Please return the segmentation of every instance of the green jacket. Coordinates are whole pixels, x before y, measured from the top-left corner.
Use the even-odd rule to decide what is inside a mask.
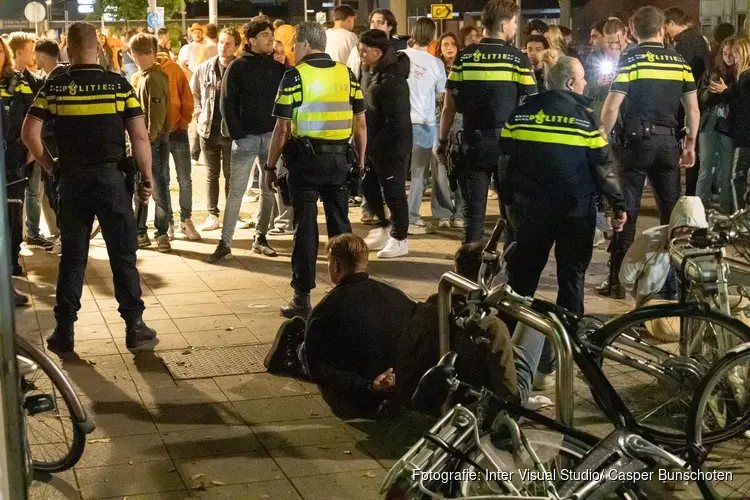
[[[137,81],[136,93],[144,112],[150,140],[152,142],[169,133],[171,123],[170,118],[170,102],[168,78],[157,62],[154,65],[136,74],[132,80]]]

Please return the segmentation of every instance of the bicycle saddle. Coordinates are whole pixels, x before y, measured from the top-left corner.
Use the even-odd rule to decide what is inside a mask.
[[[455,363],[458,355],[454,352],[448,352],[441,359],[438,364],[429,369],[421,378],[411,400],[413,408],[417,411],[429,414],[438,415],[441,407],[445,402],[449,395],[451,386],[450,382],[456,375]]]

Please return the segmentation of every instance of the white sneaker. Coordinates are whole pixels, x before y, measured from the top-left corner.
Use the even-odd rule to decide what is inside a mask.
[[[180,224],[180,232],[184,234],[187,239],[191,241],[196,241],[201,240],[201,236],[196,229],[191,219],[187,219]]]
[[[398,240],[394,238],[389,238],[385,247],[385,248],[377,253],[378,258],[383,259],[389,259],[393,258],[402,257],[408,255],[408,243],[407,239],[402,240]]]
[[[605,239],[604,234],[600,229],[596,228],[593,242],[593,246],[596,248],[603,244],[606,240]]]
[[[208,231],[215,230],[219,228],[219,220],[217,216],[213,215],[209,215],[205,222],[201,227],[201,231]]]
[[[255,227],[255,223],[253,222],[243,220],[239,219],[241,220],[238,220],[235,227],[239,230],[242,229],[249,229]]]
[[[386,227],[384,228],[377,228],[370,231],[365,239],[367,246],[370,251],[380,250],[384,248],[389,241],[390,237],[390,228]]]
[[[449,228],[451,227],[451,220],[449,219],[440,219],[438,223],[438,227],[442,229]]]
[[[61,238],[59,237],[54,240],[54,242],[53,247],[50,248],[46,250],[49,254],[54,255],[61,255]]]
[[[533,385],[535,390],[544,391],[549,390],[556,387],[557,378],[556,371],[550,372],[552,373],[546,374],[541,372],[537,372],[535,376]]]
[[[421,219],[414,223],[415,224],[410,224],[408,230],[408,234],[416,235],[425,234],[430,234],[435,232],[435,228],[430,223],[426,223]]]
[[[464,228],[465,226],[464,220],[462,219],[452,219],[451,222],[451,227],[454,228]]]

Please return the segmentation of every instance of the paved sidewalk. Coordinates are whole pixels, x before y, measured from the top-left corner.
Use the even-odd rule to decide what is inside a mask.
[[[377,489],[387,469],[415,441],[425,422],[398,423],[344,422],[332,416],[314,385],[264,373],[175,382],[158,358],[148,355],[135,358],[124,348],[124,326],[118,314],[104,242],[99,238],[92,241],[81,311],[76,328],[76,351],[85,362],[64,365],[98,428],[89,438],[84,456],[75,469],[56,476],[48,483],[34,483],[32,499],[82,498],[87,499],[169,500],[187,498],[364,500],[378,498]],[[277,309],[291,298],[290,279],[291,237],[270,239],[280,256],[268,259],[250,252],[253,230],[238,230],[236,234],[232,257],[218,265],[204,263],[218,242],[220,231],[205,232],[201,242],[174,241],[172,254],[160,254],[151,248],[137,253],[148,323],[160,333],[159,351],[270,343],[282,321]],[[394,261],[380,261],[371,253],[371,273],[421,300],[436,292],[439,277],[449,269],[461,236],[458,230],[445,230],[433,235],[409,238],[410,257]],[[29,279],[15,279],[17,287],[33,297],[33,306],[17,310],[17,333],[41,345],[54,326],[53,311],[58,259],[37,251],[23,259]],[[580,424],[596,431],[602,420],[585,387],[576,386]],[[629,310],[630,302],[602,300],[589,293],[586,300],[587,312],[613,314]],[[322,243],[318,264],[318,288],[312,293],[315,303],[330,289]],[[589,288],[604,277],[607,254],[598,249],[586,280]],[[205,172],[201,167],[194,168],[195,209],[204,209]],[[542,278],[540,294],[554,298],[556,289],[553,263]],[[356,233],[364,236],[369,228],[359,224],[360,209],[350,211]],[[195,211],[196,227],[204,220],[206,212]],[[245,204],[242,212],[252,213],[256,205]],[[172,194],[178,220],[177,193]],[[491,202],[490,214],[497,214],[495,202]],[[203,478],[205,489],[193,489]]]

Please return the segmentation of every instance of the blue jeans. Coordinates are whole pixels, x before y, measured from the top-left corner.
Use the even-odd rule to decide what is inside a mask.
[[[522,404],[526,402],[533,389],[533,382],[536,372],[551,373],[555,369],[554,365],[555,355],[553,347],[543,334],[523,324],[519,323],[516,327],[511,340],[515,350],[515,364],[519,397]]]
[[[191,173],[192,167],[190,153],[190,145],[187,131],[175,131],[169,135],[169,150],[174,160],[179,187],[180,220],[183,222],[192,218],[192,180]],[[170,222],[173,222],[171,204],[170,202]],[[169,170],[167,170],[167,183],[169,186]]]
[[[228,246],[231,247],[236,224],[239,218],[240,211],[243,197],[247,189],[253,163],[259,157],[261,165],[266,163],[271,136],[271,132],[260,135],[247,135],[245,138],[233,141],[232,147],[230,171],[229,192],[224,212],[221,240]],[[267,229],[270,221],[275,201],[272,193],[268,197],[264,191],[261,199],[259,228]]]
[[[425,187],[425,169],[432,168],[433,185],[431,199],[432,215],[438,219],[449,219],[454,216],[455,211],[451,198],[450,186],[445,168],[436,168],[438,163],[434,157],[432,149],[434,143],[436,127],[422,124],[412,124],[414,137],[411,164],[411,182],[408,196],[409,214],[409,221],[411,225],[421,219],[420,210]]]
[[[699,135],[700,167],[695,194],[700,197],[707,208],[715,186],[720,189],[720,206],[722,211],[726,213],[733,213],[732,180],[731,172],[733,151],[733,142],[731,137],[712,130],[706,130]],[[709,120],[706,127],[714,127],[715,121]]]
[[[40,231],[41,205],[40,206],[41,176],[41,168],[38,163],[34,163],[32,174],[25,189],[25,202],[26,218],[27,238],[37,238],[41,236]]]
[[[151,143],[152,153],[153,198],[155,206],[155,210],[154,225],[156,229],[155,233],[155,237],[157,237],[168,234],[170,209],[169,204],[169,139],[167,135],[163,137],[159,138]],[[146,226],[148,210],[143,210],[141,217],[138,221],[138,234],[142,236],[147,234],[147,228]]]

